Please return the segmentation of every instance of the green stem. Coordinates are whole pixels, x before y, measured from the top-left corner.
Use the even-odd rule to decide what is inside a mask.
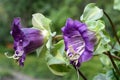
[[[119,70],[112,57],[110,52],[108,51],[109,52],[105,52],[107,53],[109,58],[110,58],[112,64],[118,75],[120,75],[120,71]]]
[[[61,35],[57,35],[53,38],[58,39],[60,39],[64,37]]]
[[[63,37],[62,35],[57,35],[53,37],[53,41],[57,42],[58,41],[64,38]]]
[[[114,75],[116,79],[117,80],[119,80],[118,77],[115,72],[113,68],[112,70]]]
[[[111,55],[111,57],[120,61],[120,57],[113,55]],[[108,57],[109,54],[104,52],[103,54],[107,55]]]
[[[108,14],[104,11],[105,16],[106,16],[110,23],[112,27],[113,33],[116,39],[120,46],[119,36],[118,38],[115,28],[115,27],[111,19]]]
[[[74,65],[73,66],[77,72],[78,75],[79,73],[78,78],[78,80],[79,80],[79,75],[84,79],[82,80],[87,80],[87,79],[79,69]]]
[[[79,75],[81,75],[81,76],[84,80],[88,80],[87,79],[79,69],[78,70]]]

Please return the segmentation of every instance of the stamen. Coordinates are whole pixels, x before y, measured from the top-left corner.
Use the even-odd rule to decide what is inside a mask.
[[[71,44],[69,47],[68,45],[68,47],[71,53],[72,52],[74,55],[76,53],[73,48]]]
[[[74,61],[75,65],[79,64],[78,63],[78,60],[81,55],[84,51],[84,48],[85,44],[84,44],[76,49],[78,50],[76,51],[74,50],[71,44],[70,46],[69,46],[67,51],[67,55],[69,59],[72,61]],[[70,55],[68,55],[69,53],[73,53]]]
[[[5,54],[5,56],[8,58],[19,59],[19,57],[14,55],[13,56],[9,56],[7,51]]]
[[[68,49],[66,55],[67,56],[70,58],[74,55],[73,54],[75,54],[75,52],[73,48],[72,49],[72,45],[71,45],[67,47],[69,48]],[[71,52],[72,54],[70,54]]]
[[[8,53],[9,52],[6,52],[4,53],[7,58],[13,58],[13,56],[9,56]]]

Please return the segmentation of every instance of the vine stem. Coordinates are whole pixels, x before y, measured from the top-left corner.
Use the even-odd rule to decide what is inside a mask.
[[[63,36],[61,35],[57,35],[53,38],[56,39],[63,38]]]
[[[113,33],[116,39],[120,46],[119,36],[118,38],[115,28],[115,27],[111,19],[108,14],[104,11],[103,11],[105,16],[106,16],[110,23],[113,31]],[[110,58],[112,64],[118,75],[120,75],[120,72],[118,68],[113,59],[113,57],[112,55],[111,55],[110,51],[103,53],[109,56],[108,57]],[[115,56],[114,57],[115,58],[119,59],[119,57]]]
[[[120,61],[120,57],[113,55],[111,55],[111,57]],[[108,57],[109,54],[104,52],[103,54],[107,55]]]
[[[108,54],[108,56],[110,59],[112,64],[118,75],[120,75],[120,71],[119,70],[112,57],[110,52],[109,51],[104,53]]]
[[[63,37],[62,35],[57,35],[53,37],[53,41],[58,41],[64,38]]]
[[[80,68],[77,68],[74,64],[73,66],[77,72],[78,75],[79,73],[78,78],[78,80],[79,80],[79,75],[84,79],[82,80],[87,80],[87,79],[79,69]]]
[[[120,46],[119,36],[118,38],[115,28],[115,27],[111,19],[108,14],[104,11],[103,11],[105,16],[106,16],[110,23],[112,27],[113,33],[116,39]]]

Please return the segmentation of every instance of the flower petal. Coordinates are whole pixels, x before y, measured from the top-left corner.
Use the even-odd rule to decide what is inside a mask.
[[[26,54],[23,54],[18,60],[20,66],[24,66],[24,62],[26,58]]]
[[[22,28],[21,23],[21,19],[19,18],[15,18],[13,21],[11,35],[13,36],[14,40],[14,47],[15,53],[14,55],[10,57],[8,56],[10,58],[16,59],[20,66],[23,66],[24,65],[25,57],[26,59],[26,54],[31,52],[42,46],[44,42],[44,37],[40,30],[39,29],[31,28]]]
[[[21,28],[21,20],[18,16],[18,18],[14,18],[12,25],[12,29],[11,33],[15,41],[17,41],[21,39],[22,39],[23,35],[23,34],[20,28]]]
[[[92,52],[88,51],[84,51],[84,52],[79,59],[79,61],[80,63],[85,62],[91,59],[93,55]]]
[[[24,33],[26,37],[26,40],[23,44],[23,46],[25,47],[25,52],[28,53],[29,51],[29,53],[36,49],[37,48],[43,45],[43,40],[44,38],[42,34],[40,34],[41,32],[39,30],[31,28],[23,28],[22,30]],[[29,40],[29,44],[27,46],[24,46],[25,45],[26,45],[27,42],[26,41]]]

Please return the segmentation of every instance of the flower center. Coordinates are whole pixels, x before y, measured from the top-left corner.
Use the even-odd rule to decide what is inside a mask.
[[[9,56],[8,53],[5,53],[5,55],[9,58],[17,59],[17,60],[24,54],[24,50],[22,44],[22,40],[19,40],[18,44],[17,45],[17,50],[16,48],[15,52],[13,56]]]
[[[68,56],[70,60],[75,62],[75,64],[78,64],[78,60],[80,56],[81,56],[85,49],[85,43],[83,39],[80,34],[78,35],[71,36],[68,42],[68,46],[67,55]]]

